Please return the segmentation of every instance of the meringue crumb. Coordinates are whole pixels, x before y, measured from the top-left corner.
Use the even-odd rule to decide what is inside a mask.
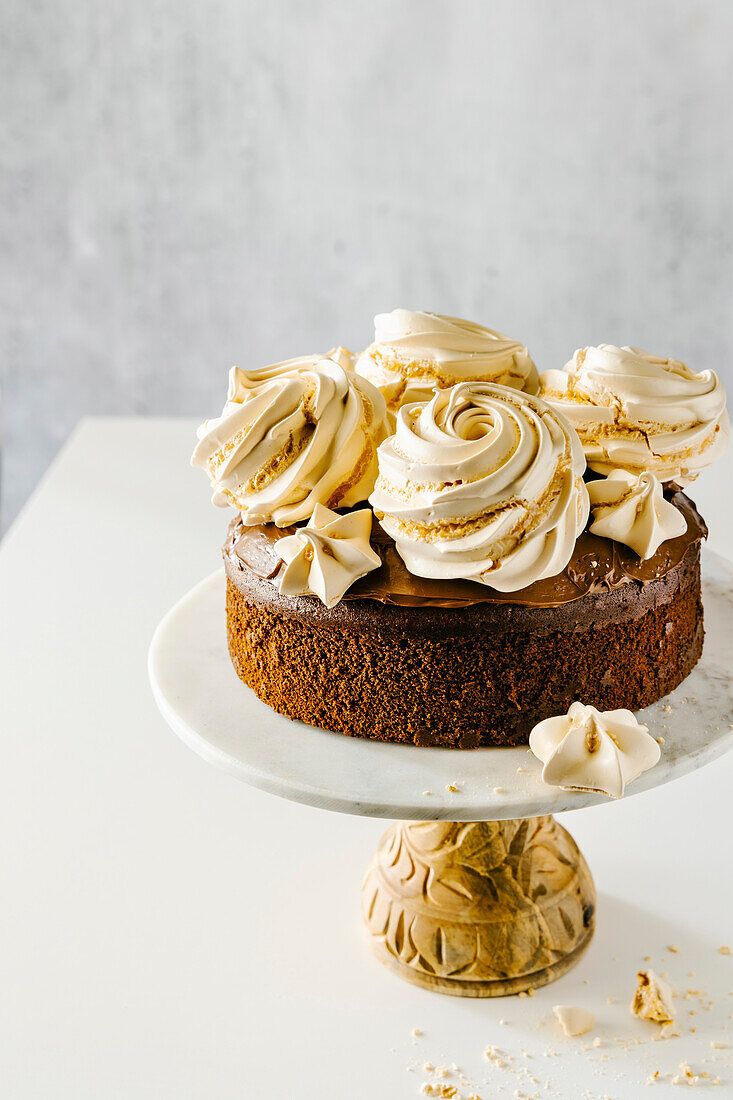
[[[726,945],[723,945],[718,948],[718,952],[722,955],[727,956],[731,956],[732,950],[730,946]]]
[[[712,1049],[721,1050],[728,1049],[729,1044],[721,1041],[713,1040],[710,1043],[710,1048]]]
[[[528,769],[526,769],[522,767],[517,767],[516,772],[516,774],[523,774],[528,772]]]
[[[493,789],[493,793],[497,794],[501,794],[506,793],[505,788],[501,787],[494,787]]]
[[[422,792],[423,796],[432,796],[434,792],[431,790],[425,790]]]
[[[422,1036],[423,1032],[418,1028],[414,1027],[411,1032],[412,1037],[418,1037]]]
[[[508,1023],[509,1022],[505,1019],[500,1019],[499,1024],[502,1026],[506,1026]]]
[[[671,945],[667,945],[666,950],[674,954],[679,953],[679,949],[677,945],[669,944]]]
[[[656,741],[660,746],[665,744],[665,739],[660,736],[655,738]]]
[[[586,1033],[592,1029],[595,1023],[595,1017],[593,1013],[585,1009],[571,1006],[555,1005],[552,1010],[567,1037],[575,1037]]]
[[[495,1066],[500,1069],[507,1068],[506,1063],[501,1056],[503,1053],[499,1048],[490,1045],[485,1049],[484,1054],[485,1058]]]
[[[448,784],[445,789],[449,792],[455,793],[460,789],[454,784]]]
[[[601,1048],[603,1044],[601,1038],[597,1036],[593,1040],[593,1047],[597,1048]]]
[[[672,1077],[671,1081],[672,1085],[697,1085],[699,1081],[699,1076],[695,1074],[687,1062],[682,1061],[679,1066],[680,1072]]]
[[[428,1061],[428,1062],[423,1063],[423,1067],[422,1067],[425,1072],[432,1072],[434,1069],[434,1064]]]

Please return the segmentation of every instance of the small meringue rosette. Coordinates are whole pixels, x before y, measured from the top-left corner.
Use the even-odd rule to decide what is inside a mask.
[[[430,400],[436,388],[446,388],[463,381],[478,380],[491,382],[535,394],[538,386],[538,373],[526,347],[500,333],[463,319],[428,312],[398,309],[378,315],[374,318],[375,340],[358,358],[354,369],[378,388],[385,398],[391,418],[405,404]]]
[[[315,595],[328,609],[338,604],[347,590],[359,579],[382,564],[381,558],[370,546],[372,512],[366,508],[341,515],[317,503],[309,523],[292,534],[278,540],[274,548],[286,567],[278,574],[280,594],[287,596]]]
[[[662,481],[674,480],[683,485],[693,480],[725,451],[729,433],[725,389],[714,371],[695,372],[681,361],[659,357],[630,346],[601,345],[578,350],[562,370],[547,370],[540,377],[540,396],[566,416],[580,434],[589,468],[604,475],[619,467],[633,474],[650,471]]]
[[[529,745],[532,752],[543,764],[542,780],[549,785],[581,791],[598,791],[615,798],[622,798],[626,786],[656,764],[660,757],[660,748],[646,726],[639,723],[632,712],[624,709],[602,712],[593,707],[574,701],[566,715],[548,718],[535,725],[530,734]]]
[[[190,463],[206,470],[212,483],[214,504],[239,508],[244,525],[272,522],[281,527],[309,519],[317,503],[330,507],[349,507],[367,499],[377,476],[376,446],[389,434],[384,399],[370,383],[351,371],[352,357],[344,348],[336,348],[325,356],[308,356],[249,371],[235,367],[230,371],[228,397],[220,417],[205,422],[198,430],[198,442]]]
[[[565,420],[541,400],[508,388],[483,382],[472,382],[437,391],[429,403],[405,406],[398,412],[396,432],[378,450],[379,476],[370,502],[410,572],[421,577],[440,579],[464,578],[488,585],[502,592],[518,591],[533,582],[560,573],[567,564],[588,516],[588,496],[582,477],[586,465],[578,437]]]
[[[664,541],[683,535],[687,529],[687,523],[681,512],[671,503],[664,498],[662,484],[653,473],[631,474],[623,470],[614,470],[605,478],[587,483],[593,520],[589,528],[590,533],[606,537],[629,547],[642,559],[649,559]]]

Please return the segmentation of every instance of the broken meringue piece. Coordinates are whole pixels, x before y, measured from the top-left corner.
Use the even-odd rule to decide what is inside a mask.
[[[568,789],[602,792],[611,797],[622,798],[626,785],[657,763],[661,754],[660,748],[646,726],[639,723],[631,711],[622,709],[604,712],[575,701],[566,715],[548,718],[535,725],[530,733],[529,744],[532,753],[543,763],[542,780],[547,784]]]
[[[640,1018],[665,1025],[674,1025],[673,993],[670,985],[650,969],[646,971],[639,971],[637,975],[638,983],[630,1008],[632,1014]]]
[[[595,1017],[593,1013],[584,1008],[569,1006],[557,1005],[553,1007],[553,1011],[565,1034],[569,1037],[573,1037],[582,1035],[593,1029],[595,1022]]]

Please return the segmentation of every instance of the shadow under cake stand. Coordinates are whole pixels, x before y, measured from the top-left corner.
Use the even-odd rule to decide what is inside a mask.
[[[159,625],[149,651],[149,673],[155,699],[167,722],[186,744],[204,758],[255,787],[292,800],[341,813],[398,819],[386,832],[367,871],[362,890],[363,914],[373,951],[398,975],[424,988],[461,996],[483,997],[513,994],[542,986],[570,970],[588,946],[594,929],[595,891],[589,867],[569,833],[554,820],[553,814],[606,802],[604,794],[570,792],[541,783],[541,766],[526,747],[450,750],[386,744],[323,731],[276,714],[237,678],[227,651],[224,604],[225,583],[223,569],[204,580],[175,605]],[[658,786],[710,762],[733,745],[733,564],[708,551],[704,556],[703,578],[706,636],[703,658],[677,690],[637,715],[663,743],[661,761],[627,788],[627,797]]]

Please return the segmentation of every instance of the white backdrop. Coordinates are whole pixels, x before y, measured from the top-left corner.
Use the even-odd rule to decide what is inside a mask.
[[[466,315],[525,341],[541,368],[561,365],[577,345],[627,341],[719,370],[732,382],[733,185],[733,6],[726,0],[553,0],[108,0],[4,1],[0,47],[4,187],[0,213],[4,520],[11,519],[79,417],[88,412],[214,414],[222,403],[228,366],[260,364],[342,342],[356,349],[370,340],[372,313],[400,305]]]

